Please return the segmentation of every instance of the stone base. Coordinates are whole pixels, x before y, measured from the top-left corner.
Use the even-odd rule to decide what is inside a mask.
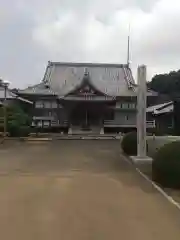
[[[138,164],[152,164],[152,158],[151,158],[147,156],[142,158],[143,157],[135,156],[130,156],[130,157],[133,162],[133,163]]]
[[[100,133],[100,135],[104,135],[104,128],[101,128]]]
[[[72,128],[69,128],[68,133],[68,135],[72,135]]]

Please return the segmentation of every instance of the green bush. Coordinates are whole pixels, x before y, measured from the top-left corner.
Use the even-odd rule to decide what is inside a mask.
[[[154,159],[152,163],[152,177],[154,181],[155,181],[164,187],[176,188],[180,188],[180,141],[177,141],[166,144],[162,147],[159,150],[155,155]]]
[[[30,133],[30,127],[28,126],[21,126],[15,121],[13,121],[9,124],[8,129],[9,133],[11,137],[27,137]]]
[[[23,137],[28,137],[30,133],[30,127],[28,126],[21,126],[19,130],[20,130],[20,136]]]
[[[10,136],[13,137],[25,137],[29,135],[30,129],[31,119],[23,110],[19,105],[9,105],[11,106],[7,106],[6,109],[7,131],[8,131]],[[0,108],[0,116],[4,116],[4,109],[2,108]],[[3,132],[4,128],[4,124],[2,122],[2,126],[1,127]]]
[[[135,132],[129,132],[131,133],[127,133],[123,138],[121,144],[121,146],[125,154],[126,153],[127,155],[136,156],[137,154],[137,133]]]
[[[15,120],[8,122],[8,131],[11,137],[19,137],[20,135],[20,126],[17,121],[13,121]]]

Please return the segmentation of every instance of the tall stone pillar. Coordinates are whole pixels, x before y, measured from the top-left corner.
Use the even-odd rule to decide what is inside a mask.
[[[138,86],[137,105],[137,145],[137,149],[138,157],[141,158],[145,158],[146,156],[146,106],[147,100],[146,92],[147,94],[146,77],[146,66],[143,65],[138,67]]]
[[[151,163],[152,161],[152,159],[147,156],[146,145],[146,111],[147,97],[146,74],[146,66],[143,65],[138,67],[138,84],[137,103],[137,119],[136,117],[137,125],[137,156],[130,157],[132,158],[132,160],[136,163]]]

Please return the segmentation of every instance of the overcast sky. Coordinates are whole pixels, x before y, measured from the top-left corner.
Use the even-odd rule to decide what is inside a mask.
[[[0,77],[10,81],[13,87],[25,87],[41,81],[48,61],[108,62],[111,63],[126,63],[127,53],[127,40],[129,25],[131,22],[131,65],[136,79],[136,69],[139,64],[146,64],[148,67],[148,81],[156,73],[168,72],[172,70],[178,70],[180,67],[180,0],[0,0]]]

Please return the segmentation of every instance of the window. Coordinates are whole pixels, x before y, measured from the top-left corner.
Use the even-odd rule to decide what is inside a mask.
[[[123,103],[122,106],[123,109],[127,109],[128,107],[128,103]]]
[[[125,117],[126,122],[127,121],[129,120],[129,116],[127,114]]]
[[[45,101],[44,104],[44,108],[50,109],[53,108],[57,108],[57,102],[55,101]]]
[[[136,108],[136,104],[134,103],[123,103],[118,105],[120,105],[120,108],[125,109],[135,109]]]
[[[134,109],[135,108],[135,104],[133,103],[129,103],[129,107],[130,109]]]
[[[45,127],[49,127],[50,123],[49,121],[44,121],[43,123]]]
[[[44,106],[43,101],[39,101],[35,102],[35,108],[43,108]]]
[[[38,121],[38,125],[37,123],[38,127],[42,127],[43,123],[42,125],[42,121]]]
[[[44,102],[44,107],[47,108],[51,108],[51,102],[47,101]]]
[[[57,108],[57,102],[53,101],[55,102],[52,102],[52,108]]]
[[[128,103],[124,102],[123,103],[117,102],[116,104],[116,108],[125,109],[135,109],[136,107],[136,103],[130,103],[126,102]]]
[[[134,109],[136,109],[136,103],[134,103]]]

